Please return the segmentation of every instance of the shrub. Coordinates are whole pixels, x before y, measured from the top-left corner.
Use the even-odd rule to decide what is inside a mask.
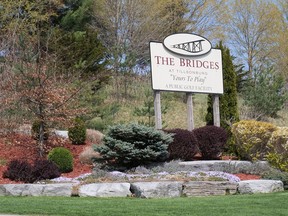
[[[101,144],[102,140],[104,136],[103,133],[102,133],[99,131],[91,129],[87,129],[86,132],[87,136],[87,140],[92,143],[95,144]]]
[[[218,159],[219,155],[223,152],[227,139],[227,134],[225,129],[220,127],[212,126],[205,126],[192,130],[195,135],[198,141],[198,145],[203,159],[209,160],[214,159]]]
[[[274,167],[286,172],[288,172],[288,128],[286,127],[282,127],[277,130],[273,132],[271,137],[267,144],[268,152],[266,156],[266,160]]]
[[[86,164],[92,165],[93,164],[93,160],[96,158],[101,158],[99,153],[95,151],[94,150],[92,146],[87,146],[79,155],[79,159],[81,163]]]
[[[86,139],[86,128],[85,124],[83,120],[79,118],[76,118],[74,121],[74,126],[68,129],[68,136],[72,143],[73,144],[77,145],[82,144],[84,144]]]
[[[73,169],[73,157],[71,152],[67,149],[63,147],[56,147],[49,152],[48,156],[48,160],[53,161],[58,167],[60,171],[60,172],[65,173],[71,172]]]
[[[34,165],[32,165],[26,161],[14,160],[9,163],[6,171],[4,171],[3,176],[5,178],[9,178],[10,180],[17,181],[21,181],[27,183],[32,183],[36,181],[55,178],[60,176],[61,172],[60,174],[58,167],[52,162],[47,160],[38,160],[34,161]]]
[[[32,170],[33,176],[35,180],[34,181],[44,180],[47,179],[51,179],[59,177],[61,174],[58,167],[53,161],[43,159],[39,160],[41,159],[34,161],[34,165]]]
[[[107,162],[108,167],[121,168],[125,169],[135,167],[153,162],[163,161],[168,158],[168,153],[167,149],[169,144],[173,141],[171,135],[167,134],[162,131],[157,130],[153,128],[142,125],[132,124],[126,125],[116,125],[109,128],[106,136],[104,136],[103,141],[104,145],[100,146],[95,146],[95,150],[99,152],[103,158],[103,161]]]
[[[275,180],[279,180],[283,182],[285,188],[287,189],[288,185],[288,173],[286,172],[282,172],[279,170],[275,169],[271,169],[270,171],[265,172],[260,176],[264,179]]]
[[[99,117],[95,117],[97,118],[94,118],[86,122],[86,127],[89,129],[101,131],[104,131],[107,127],[107,125],[106,125],[104,120]]]
[[[38,121],[34,121],[32,125],[31,132],[33,139],[38,140],[40,139],[40,132],[39,134],[40,128],[40,123],[42,122]],[[46,140],[47,140],[49,136],[49,132],[47,128],[47,125],[43,122],[42,121],[43,127],[43,131],[44,131],[43,135],[43,139]]]
[[[187,160],[192,160],[193,158],[199,151],[197,140],[196,136],[190,131],[182,129],[173,129],[169,130],[164,131],[170,134],[173,134],[173,142],[170,143],[168,147],[169,157],[170,160],[178,159]]]
[[[240,158],[246,160],[263,160],[267,152],[267,144],[272,134],[277,128],[277,127],[272,124],[264,122],[260,122],[252,120],[243,120],[239,122],[232,125],[232,133],[235,139],[235,144]]]
[[[10,180],[17,181],[21,181],[26,183],[30,183],[34,181],[33,175],[32,172],[32,165],[26,161],[14,160],[13,160],[8,163],[7,170],[4,171],[3,176],[5,178],[9,178]]]

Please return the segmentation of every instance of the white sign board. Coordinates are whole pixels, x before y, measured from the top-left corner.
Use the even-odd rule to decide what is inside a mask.
[[[215,49],[211,49],[211,51],[205,54],[198,56],[179,55],[179,54],[168,51],[161,42],[150,42],[151,67],[152,75],[152,88],[155,90],[174,91],[199,93],[218,94],[223,94],[223,85],[222,62],[222,57],[221,50]]]

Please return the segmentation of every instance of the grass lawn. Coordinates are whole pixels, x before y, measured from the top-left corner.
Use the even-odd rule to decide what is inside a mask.
[[[273,215],[282,216],[288,216],[288,208],[287,204],[288,196],[288,192],[283,192],[279,193],[250,195],[237,195],[210,197],[183,198],[151,199],[125,198],[87,198],[71,197],[67,198],[61,197],[0,197],[0,214],[46,215],[76,215],[83,216],[87,215],[124,216],[132,215],[163,216],[183,216],[187,215],[204,216],[250,216],[269,216]]]

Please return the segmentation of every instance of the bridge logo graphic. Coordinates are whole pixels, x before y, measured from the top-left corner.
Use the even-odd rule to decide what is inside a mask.
[[[165,48],[169,50],[170,52],[181,55],[188,56],[199,56],[204,55],[210,52],[212,47],[210,41],[203,37],[198,35],[186,33],[176,33],[178,34],[169,35],[169,36],[165,38],[163,43]]]

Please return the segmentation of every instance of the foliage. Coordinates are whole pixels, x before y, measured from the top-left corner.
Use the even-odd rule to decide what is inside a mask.
[[[71,152],[67,149],[63,147],[57,147],[53,149],[48,153],[48,160],[50,160],[54,162],[58,167],[60,171],[60,172],[65,173],[71,172],[73,169],[73,157]]]
[[[1,98],[1,104],[5,104],[2,109],[15,109],[15,104],[19,104],[21,109],[26,111],[29,114],[25,120],[35,119],[49,128],[52,125],[59,124],[63,127],[68,125],[71,119],[75,117],[76,113],[80,115],[84,113],[83,107],[79,107],[77,103],[76,97],[80,90],[85,86],[84,81],[89,82],[98,78],[94,72],[98,72],[102,65],[103,61],[103,51],[102,46],[97,39],[97,34],[93,31],[88,31],[83,23],[88,22],[86,19],[81,20],[81,25],[84,29],[71,29],[67,27],[69,25],[60,25],[62,17],[65,17],[67,10],[74,10],[72,1],[70,7],[66,7],[67,1],[60,1],[56,0],[46,1],[36,1],[24,0],[20,2],[5,1],[1,1],[1,24],[0,49],[4,59],[2,66],[0,89],[3,94]],[[44,155],[45,143],[43,127],[40,127],[38,143],[40,157]],[[88,0],[82,0],[87,2],[76,6],[78,8],[82,6],[86,9],[88,5]],[[87,71],[93,72],[93,77],[90,72],[89,80],[84,76]],[[73,85],[77,80],[79,85]],[[80,19],[76,15],[75,20]]]
[[[43,132],[45,133],[42,133],[44,140],[47,140],[49,136],[49,132],[47,128],[47,127],[44,122],[42,122],[35,120],[37,121],[34,121],[32,125],[31,132],[32,137],[36,140],[40,140],[40,135],[41,135],[40,131],[40,127],[44,127],[41,130],[45,131]]]
[[[37,181],[48,179],[51,179],[59,177],[61,174],[56,164],[53,162],[49,160],[43,159],[39,159],[34,161],[34,165],[32,171],[33,177],[35,178],[34,182]]]
[[[154,99],[151,91],[145,91],[145,98],[143,103],[144,103],[142,107],[135,107],[134,110],[133,114],[138,117],[143,117],[146,118],[139,123],[150,127],[156,126],[155,125],[155,116],[154,103]],[[165,104],[164,107],[162,104],[161,109],[161,114],[166,114],[168,108]],[[162,123],[164,124],[163,121]]]
[[[285,187],[286,186],[287,188],[288,184],[288,174],[287,172],[283,172],[279,170],[275,169],[272,169],[268,171],[263,173],[261,176],[263,179],[278,180],[282,181]]]
[[[3,176],[5,178],[9,178],[10,180],[17,181],[21,181],[27,183],[32,183],[36,181],[48,179],[52,179],[60,176],[61,173],[60,173],[58,168],[55,163],[51,161],[42,159],[43,160],[35,160],[33,165],[26,161],[17,160],[13,160],[8,164],[7,168],[8,169],[4,171]]]
[[[260,0],[242,0],[240,1],[233,1],[229,6],[230,19],[225,26],[225,28],[229,36],[229,42],[233,43],[234,50],[236,51],[238,57],[248,68],[250,78],[253,78],[254,69],[258,66],[265,64],[269,58],[275,60],[273,55],[278,52],[278,48],[277,35],[279,35],[286,31],[284,25],[282,31],[283,17],[276,3],[272,1]]]
[[[217,159],[223,151],[227,140],[227,133],[225,129],[220,127],[212,126],[205,126],[203,127],[197,128],[192,131],[195,135],[198,141],[199,150],[200,150],[203,159],[211,160],[212,159]]]
[[[230,54],[230,50],[221,43],[216,47],[222,50],[223,74],[224,94],[219,97],[220,120],[220,126],[226,129],[229,135],[230,131],[230,127],[232,123],[239,121],[239,117],[237,103],[237,98],[236,77],[235,66],[233,65],[232,58]],[[206,121],[208,125],[213,125],[213,113],[212,96],[209,95],[208,100],[208,104],[206,117]]]
[[[236,78],[236,82],[237,86],[236,88],[238,93],[242,92],[245,86],[247,86],[249,83],[249,71],[246,71],[245,69],[245,65],[243,64],[239,64],[241,65],[235,65]]]
[[[230,50],[226,47],[221,42],[215,47],[222,50],[223,78],[224,92],[219,98],[220,122],[220,126],[226,129],[227,133],[228,139],[227,143],[225,147],[225,152],[231,154],[236,154],[234,147],[234,141],[232,137],[231,130],[231,125],[239,120],[238,106],[237,95],[237,78],[236,70],[237,66],[233,64],[233,58],[230,54]],[[208,95],[208,104],[206,118],[207,125],[213,125],[213,112],[212,95]]]
[[[104,146],[95,146],[95,150],[100,153],[107,165],[111,167],[111,166],[127,168],[136,167],[140,165],[148,164],[152,162],[156,162],[163,161],[168,158],[168,152],[167,150],[168,146],[172,141],[171,135],[166,134],[162,131],[158,131],[153,128],[142,125],[134,124],[130,124],[124,125],[118,124],[120,125],[111,126],[108,130],[106,135],[103,139]]]
[[[105,121],[102,119],[98,117],[96,117],[90,120],[86,121],[86,127],[89,129],[94,130],[103,131],[109,126],[107,126]]]
[[[15,160],[13,160],[8,163],[7,170],[4,171],[3,176],[5,178],[9,178],[10,180],[17,181],[22,181],[26,183],[31,182],[33,182],[32,167],[27,161]]]
[[[243,120],[239,122],[232,125],[232,133],[235,138],[235,142],[237,150],[241,159],[253,161],[251,160],[263,160],[267,152],[267,144],[272,135],[273,132],[277,130],[277,127],[270,123],[265,122],[261,122],[253,120]]]
[[[77,145],[81,144],[84,144],[86,139],[86,127],[84,122],[81,118],[77,117],[78,118],[75,118],[73,127],[70,127],[68,130],[68,135],[69,139],[73,142],[71,143]]]
[[[261,120],[265,117],[270,117],[274,118],[277,117],[277,112],[282,109],[284,105],[287,100],[287,95],[285,86],[285,82],[282,76],[276,73],[273,68],[265,68],[267,69],[259,70],[255,77],[250,81],[250,85],[247,85],[243,92],[243,96],[245,100],[245,104],[253,109],[254,118],[257,120]]]
[[[165,130],[165,132],[172,134],[173,140],[173,142],[169,144],[168,149],[169,154],[169,158],[170,160],[179,159],[188,161],[189,160],[193,160],[193,158],[199,151],[197,139],[195,135],[190,131],[182,129],[175,129]]]
[[[280,127],[275,131],[273,132],[269,141],[268,142],[267,146],[268,148],[268,152],[266,156],[266,160],[273,166],[283,171],[288,172],[288,128],[286,127]]]

